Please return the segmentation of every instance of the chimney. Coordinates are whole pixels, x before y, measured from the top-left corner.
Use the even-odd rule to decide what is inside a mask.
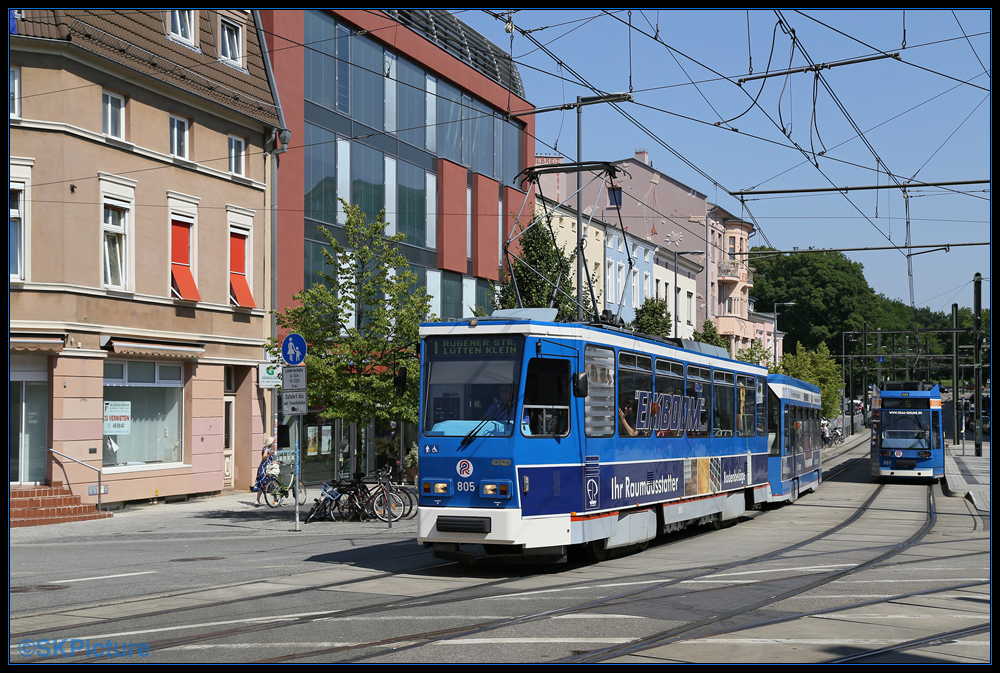
[[[635,153],[635,159],[646,165],[650,165],[649,160],[649,155],[648,151],[642,150],[637,150]]]

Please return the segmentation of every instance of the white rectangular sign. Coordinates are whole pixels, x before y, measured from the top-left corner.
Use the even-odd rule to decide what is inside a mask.
[[[264,389],[279,388],[282,384],[282,366],[276,363],[258,364],[258,386]]]
[[[282,410],[285,415],[303,415],[307,413],[308,409],[306,391],[283,390],[282,395]]]
[[[131,401],[104,401],[103,432],[104,435],[126,435],[130,434],[131,411]]]
[[[282,369],[282,386],[284,391],[302,391],[306,390],[306,366],[284,366]]]

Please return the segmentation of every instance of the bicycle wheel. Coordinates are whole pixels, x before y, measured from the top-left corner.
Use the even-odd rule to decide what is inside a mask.
[[[303,506],[307,500],[307,492],[304,484],[300,479],[297,490],[293,486],[293,492],[297,492],[296,495],[298,502],[299,506]]]
[[[358,519],[362,510],[355,493],[346,494],[337,501],[339,515],[343,519],[348,521]]]
[[[303,521],[304,524],[309,524],[312,520],[323,518],[323,512],[325,501],[322,502],[317,499],[307,515]]]
[[[281,487],[277,480],[273,478],[268,478],[262,486],[263,496],[264,500],[268,507],[277,507],[281,500]]]
[[[403,518],[409,519],[416,515],[418,500],[416,492],[413,489],[403,486],[398,488],[396,492],[404,501],[404,511]]]
[[[392,493],[379,493],[373,498],[371,507],[375,515],[382,521],[389,522],[391,516],[391,521],[398,521],[402,516],[404,507],[403,502],[399,495]]]

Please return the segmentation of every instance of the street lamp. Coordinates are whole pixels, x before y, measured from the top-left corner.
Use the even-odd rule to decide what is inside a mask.
[[[673,336],[679,339],[678,295],[679,293],[678,282],[677,261],[678,255],[699,255],[706,254],[706,250],[686,251],[679,251],[673,250],[674,273],[674,291],[675,295],[674,312],[675,327]]]
[[[582,164],[582,106],[603,103],[615,103],[630,102],[634,99],[631,93],[622,92],[611,94],[577,97],[576,103],[568,103],[556,106],[544,108],[539,108],[526,112],[513,114],[513,116],[522,116],[554,111],[577,109],[577,162]],[[577,317],[581,322],[583,318],[583,295],[584,275],[585,271],[582,252],[583,246],[582,219],[582,178],[577,170],[577,204],[576,208],[577,248]]]
[[[582,176],[577,170],[577,194],[576,217],[577,249],[576,253],[577,271],[576,281],[577,287],[577,319],[583,321],[583,293],[585,268],[582,254],[583,246],[582,217]],[[575,106],[577,110],[577,129],[578,133],[577,152],[577,161],[582,163],[582,106],[600,103],[616,103],[632,101],[632,95],[628,93],[616,93],[600,96],[577,97]],[[595,313],[598,307],[594,306]]]
[[[794,306],[795,302],[785,302],[783,303],[775,303],[773,313],[773,357],[774,367],[777,368],[777,319],[778,307],[787,306]]]

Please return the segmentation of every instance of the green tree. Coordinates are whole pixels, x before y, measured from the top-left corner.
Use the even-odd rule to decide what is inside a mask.
[[[669,301],[665,298],[661,299],[648,297],[636,311],[636,315],[631,325],[634,330],[640,333],[652,336],[667,337],[671,336],[672,330],[672,316]]]
[[[794,306],[778,308],[778,328],[786,333],[786,341],[790,343],[802,342],[806,348],[816,349],[822,341],[836,348],[839,354],[842,331],[862,330],[865,323],[874,325],[878,312],[878,299],[864,277],[863,265],[849,260],[843,253],[815,251],[765,257],[756,255],[750,259],[754,270],[754,295],[757,299],[756,310],[765,313],[772,311],[775,303],[794,302]],[[752,252],[761,252],[769,249],[757,247]]]
[[[429,301],[425,289],[417,286],[417,280],[399,246],[405,235],[385,236],[384,212],[371,222],[360,209],[344,202],[347,218],[343,231],[346,248],[326,229],[320,229],[328,242],[322,253],[333,274],[319,273],[323,280],[295,295],[296,304],[277,314],[277,323],[284,331],[298,333],[306,340],[308,347],[306,359],[309,407],[325,409],[326,415],[362,424],[370,420],[416,422],[418,392],[415,383],[419,323],[429,313]],[[411,377],[403,395],[396,394],[396,374],[406,367]],[[280,344],[273,343],[270,348],[278,355]]]
[[[818,386],[821,394],[821,413],[823,417],[832,417],[839,413],[842,383],[841,369],[825,344],[821,343],[818,348],[812,351],[807,350],[801,343],[797,343],[795,353],[786,352],[780,360],[780,369],[782,373]]]
[[[524,308],[557,308],[557,321],[571,321],[577,318],[576,290],[573,283],[572,271],[575,267],[575,253],[568,253],[557,245],[554,235],[546,222],[537,222],[527,227],[517,224],[520,233],[516,239],[517,251],[511,250],[505,257],[499,287],[495,287],[495,302],[498,309],[519,308],[518,295]],[[584,291],[585,316],[592,313],[590,301]]]
[[[771,350],[764,347],[761,339],[754,339],[748,348],[740,349],[736,355],[736,359],[742,361],[764,366],[771,368],[773,360]]]
[[[718,346],[727,350],[730,348],[730,340],[719,333],[714,323],[707,319],[703,324],[702,331],[695,331],[693,335],[695,341],[706,343],[712,345]]]

